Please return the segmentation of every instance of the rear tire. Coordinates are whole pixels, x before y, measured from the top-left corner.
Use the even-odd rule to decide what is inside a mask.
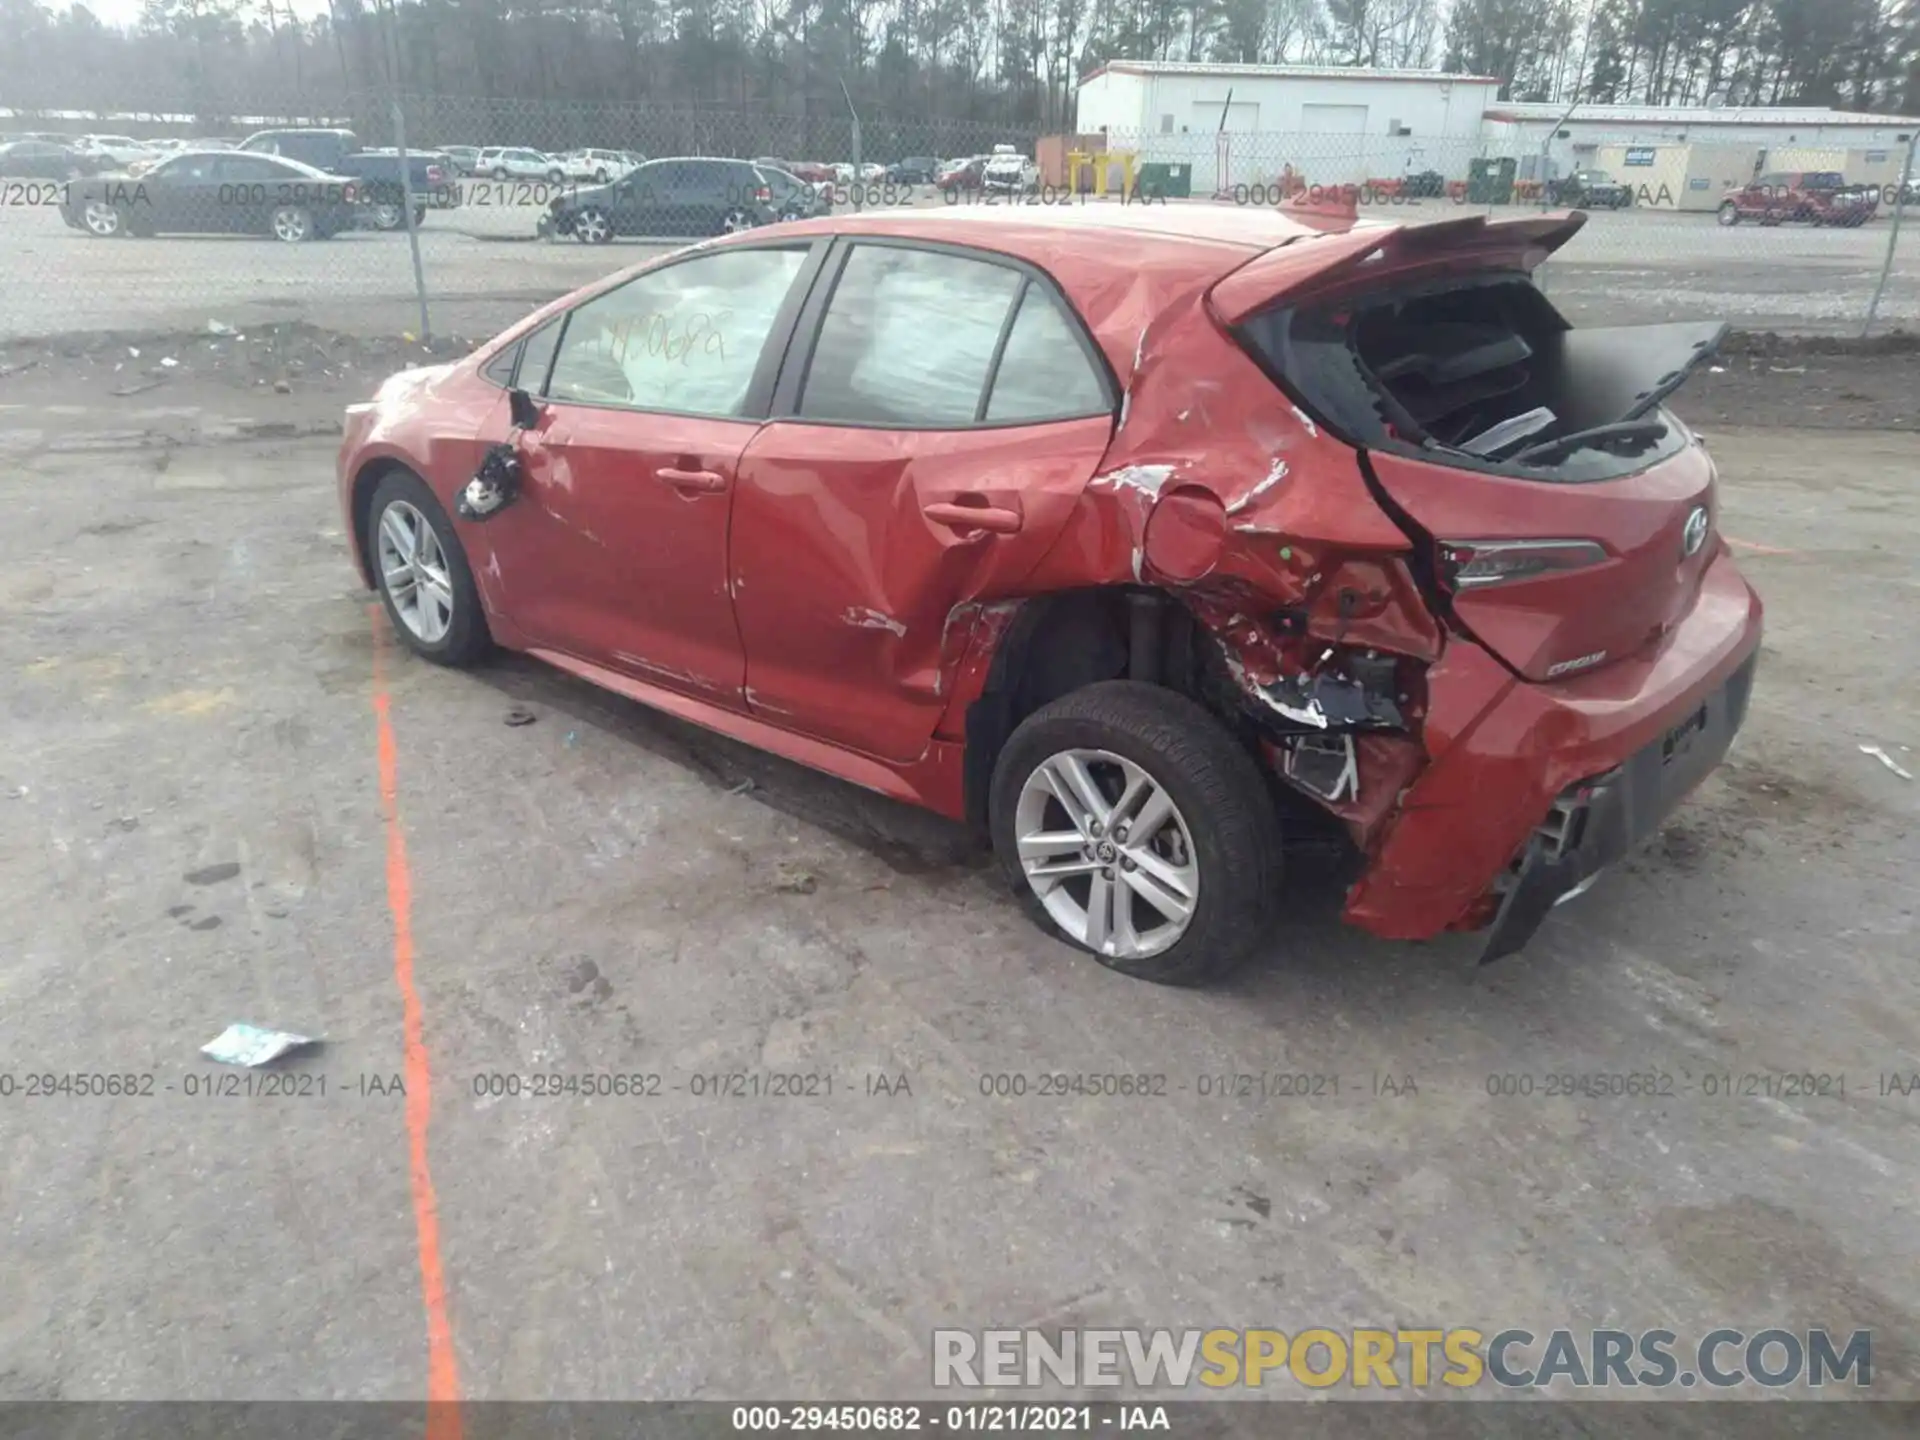
[[[412,471],[394,470],[378,482],[368,513],[368,533],[364,538],[370,568],[395,635],[414,653],[434,663],[462,669],[477,662],[491,647],[491,637],[471,570],[452,522],[429,487]],[[421,524],[432,534],[420,572],[387,562],[406,558],[406,546],[396,543],[390,549],[387,536],[410,532],[418,536]],[[446,600],[444,630],[439,625],[441,602]],[[431,605],[433,613],[423,620],[422,603]]]
[[[1248,957],[1270,934],[1282,861],[1280,822],[1264,778],[1252,757],[1209,711],[1174,691],[1130,681],[1109,681],[1082,688],[1036,711],[1016,729],[997,759],[989,792],[989,823],[996,855],[1024,907],[1039,926],[1123,974],[1161,984],[1196,985],[1218,977]],[[1085,851],[1055,843],[1029,861],[1021,857],[1022,833],[1033,852],[1035,822],[1043,834],[1058,834],[1066,823],[1088,838],[1074,812],[1036,795],[1035,786],[1047,787],[1046,769],[1074,752],[1107,756],[1089,767],[1097,782],[1104,768],[1108,822],[1146,822],[1139,804],[1122,814],[1114,804],[1130,765],[1163,794],[1172,812],[1149,836],[1108,829],[1103,850],[1096,831]],[[1172,940],[1150,953],[1123,954],[1130,935],[1146,935],[1167,914],[1149,901],[1140,885],[1180,862],[1180,852],[1188,846],[1184,861],[1192,876],[1187,918]],[[1091,918],[1102,881],[1129,906],[1123,926],[1116,911],[1101,927],[1108,953],[1063,927],[1038,886],[1060,907],[1060,891],[1085,882],[1089,896],[1068,895],[1083,916]],[[1045,883],[1031,878],[1027,867],[1055,854],[1076,865],[1075,853],[1105,872]],[[1172,851],[1155,848],[1144,861],[1128,862],[1141,849],[1172,844]]]

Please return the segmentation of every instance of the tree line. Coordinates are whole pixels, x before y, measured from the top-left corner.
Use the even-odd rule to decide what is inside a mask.
[[[0,102],[14,109],[171,110],[218,116],[276,104],[284,114],[312,113],[390,92],[547,105],[612,105],[843,116],[849,102],[864,115],[942,119],[1036,132],[1071,129],[1076,78],[1108,59],[1143,59],[1448,68],[1499,77],[1506,99],[1664,104],[1830,104],[1859,109],[1920,111],[1920,0],[749,0],[327,0],[296,15],[289,0],[146,0],[137,24],[106,25],[82,2],[57,10],[40,0],[0,0]]]

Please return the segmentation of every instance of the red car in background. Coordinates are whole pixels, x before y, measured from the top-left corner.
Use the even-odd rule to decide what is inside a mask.
[[[944,192],[953,193],[980,190],[984,182],[985,170],[991,156],[977,156],[954,163],[942,171],[935,180],[936,187]]]
[[[1748,709],[1762,610],[1719,534],[1714,465],[1664,399],[1719,343],[1720,324],[1572,329],[1529,274],[1584,223],[1580,214],[1491,221],[1478,213],[1414,228],[1251,207],[984,207],[839,215],[711,240],[642,264],[548,306],[458,363],[397,374],[347,415],[337,477],[354,559],[405,644],[431,661],[470,665],[496,643],[775,753],[982,828],[1032,917],[1113,969],[1157,982],[1197,983],[1273,940],[1288,835],[1342,832],[1355,860],[1345,917],[1387,938],[1486,927],[1486,959],[1517,951],[1548,914],[1653,833],[1726,752]]]
[[[1753,183],[1729,195],[1718,208],[1718,223],[1729,227],[1747,219],[1771,226],[1787,222],[1805,222],[1818,226],[1857,227],[1877,213],[1877,196],[1870,187],[1850,186],[1839,171],[1781,172],[1760,175]]]

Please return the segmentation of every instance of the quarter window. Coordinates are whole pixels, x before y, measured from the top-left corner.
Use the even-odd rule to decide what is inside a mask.
[[[1028,282],[993,381],[993,389],[985,417],[988,422],[1009,424],[1099,414],[1111,408],[1106,391],[1059,304],[1041,286]]]
[[[975,425],[1007,316],[1025,280],[1016,269],[938,252],[869,245],[852,248],[827,307],[798,407],[802,417],[843,423],[921,428],[951,428]]]
[[[741,417],[762,350],[807,253],[801,249],[724,250],[644,274],[613,291],[592,299],[571,312],[546,391],[551,399],[729,418]],[[529,385],[527,363],[522,362],[522,386]]]

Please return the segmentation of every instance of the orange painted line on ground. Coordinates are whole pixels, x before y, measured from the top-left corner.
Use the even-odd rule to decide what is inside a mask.
[[[1732,537],[1727,537],[1729,544],[1761,554],[1780,555],[1792,555],[1798,553],[1793,550],[1769,546],[1755,542],[1743,540]]]
[[[431,1104],[431,1067],[424,1039],[423,1010],[414,981],[414,950],[410,916],[411,883],[398,804],[397,755],[383,665],[386,639],[380,607],[368,606],[374,631],[373,706],[377,721],[378,772],[386,841],[386,880],[393,930],[394,972],[403,1007],[405,1116],[409,1144],[410,1180],[428,1338],[428,1408],[426,1440],[461,1440],[458,1374],[440,1249],[437,1201],[428,1158],[428,1126]]]

